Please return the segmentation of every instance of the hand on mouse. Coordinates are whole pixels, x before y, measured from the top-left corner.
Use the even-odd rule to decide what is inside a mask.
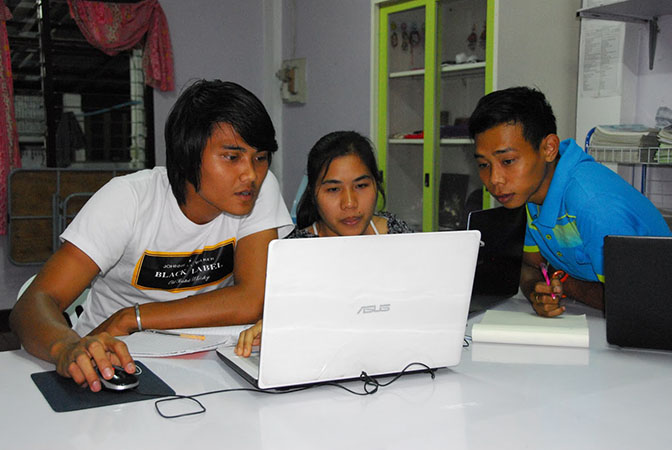
[[[259,345],[261,341],[262,324],[262,320],[259,320],[252,328],[247,329],[240,333],[239,339],[234,351],[238,356],[249,357],[252,351],[252,347],[255,345]]]
[[[88,385],[91,391],[96,392],[100,391],[102,386],[94,365],[98,367],[104,379],[110,379],[114,374],[113,364],[122,367],[128,373],[135,373],[135,365],[125,343],[113,337],[108,333],[104,332],[99,334],[85,336],[77,340],[69,339],[56,342],[51,349],[51,353],[56,365],[57,372],[64,377],[70,377],[78,384],[84,386]]]
[[[111,391],[118,391],[116,392],[124,391],[135,388],[139,385],[139,378],[134,374],[129,374],[122,368],[118,366],[113,366],[114,374],[111,379],[106,379],[99,373],[100,380],[104,388]],[[96,369],[98,373],[97,367]]]

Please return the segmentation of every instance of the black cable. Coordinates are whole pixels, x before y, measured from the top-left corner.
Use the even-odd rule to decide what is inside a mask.
[[[169,419],[172,418],[184,417],[193,415],[204,414],[207,410],[204,405],[193,396],[174,395],[175,396],[158,400],[155,403],[155,408],[157,412],[161,417]],[[190,400],[197,404],[200,408],[199,410],[187,413],[184,413],[176,415],[166,415],[160,410],[159,404],[163,402],[170,401],[178,400],[179,399]]]
[[[263,390],[256,388],[230,388],[211,391],[191,395],[156,393],[150,393],[137,391],[138,394],[150,397],[166,397],[155,401],[155,407],[156,411],[161,417],[170,419],[205,413],[207,410],[203,404],[196,398],[214,394],[234,392],[256,392],[266,394],[283,394],[301,391],[314,387],[313,385],[285,390]],[[169,415],[161,412],[160,403],[176,400],[191,400],[199,406],[200,410],[176,415]]]
[[[298,392],[321,386],[331,386],[340,388],[352,394],[362,396],[375,394],[379,388],[388,386],[407,373],[408,369],[413,366],[421,366],[425,368],[416,372],[425,373],[429,373],[432,379],[434,379],[436,369],[432,369],[424,363],[415,362],[409,364],[400,372],[389,381],[382,383],[377,380],[363,371],[359,376],[359,380],[363,382],[363,392],[359,392],[351,389],[339,383],[331,382],[318,383],[310,385],[287,389],[274,389],[264,390],[256,388],[232,388],[209,391],[192,395],[149,393],[136,391],[138,394],[150,397],[167,397],[155,401],[155,409],[160,416],[167,419],[171,419],[201,414],[207,411],[206,407],[196,398],[220,393],[241,392],[253,392],[272,395],[280,395]],[[190,400],[197,404],[199,409],[191,412],[172,415],[166,414],[161,410],[160,405],[162,403],[176,400]]]

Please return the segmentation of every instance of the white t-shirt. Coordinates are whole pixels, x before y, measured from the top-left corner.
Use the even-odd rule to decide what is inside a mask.
[[[113,179],[100,189],[84,206],[60,237],[76,246],[90,257],[100,267],[100,274],[94,279],[82,314],[74,328],[82,337],[118,310],[139,303],[174,300],[228,286],[233,284],[233,256],[236,242],[244,237],[267,229],[278,228],[279,238],[287,235],[293,227],[291,219],[280,193],[277,178],[269,171],[264,181],[252,212],[247,216],[221,215],[207,224],[199,225],[189,220],[180,209],[171,189],[165,167],[158,167]]]

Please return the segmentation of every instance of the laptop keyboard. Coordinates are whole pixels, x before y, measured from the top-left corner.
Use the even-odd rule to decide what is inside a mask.
[[[249,357],[248,359],[250,363],[258,367],[260,362],[260,355],[259,351],[253,351]]]

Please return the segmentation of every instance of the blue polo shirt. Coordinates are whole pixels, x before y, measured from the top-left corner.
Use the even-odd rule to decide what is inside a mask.
[[[668,236],[672,234],[661,214],[651,202],[616,173],[596,161],[579,147],[572,138],[561,142],[559,150],[560,157],[547,194],[542,205],[527,203],[527,229],[525,243],[525,252],[539,252],[553,267],[562,269],[577,279],[604,282],[603,267],[603,240],[606,235]]]

